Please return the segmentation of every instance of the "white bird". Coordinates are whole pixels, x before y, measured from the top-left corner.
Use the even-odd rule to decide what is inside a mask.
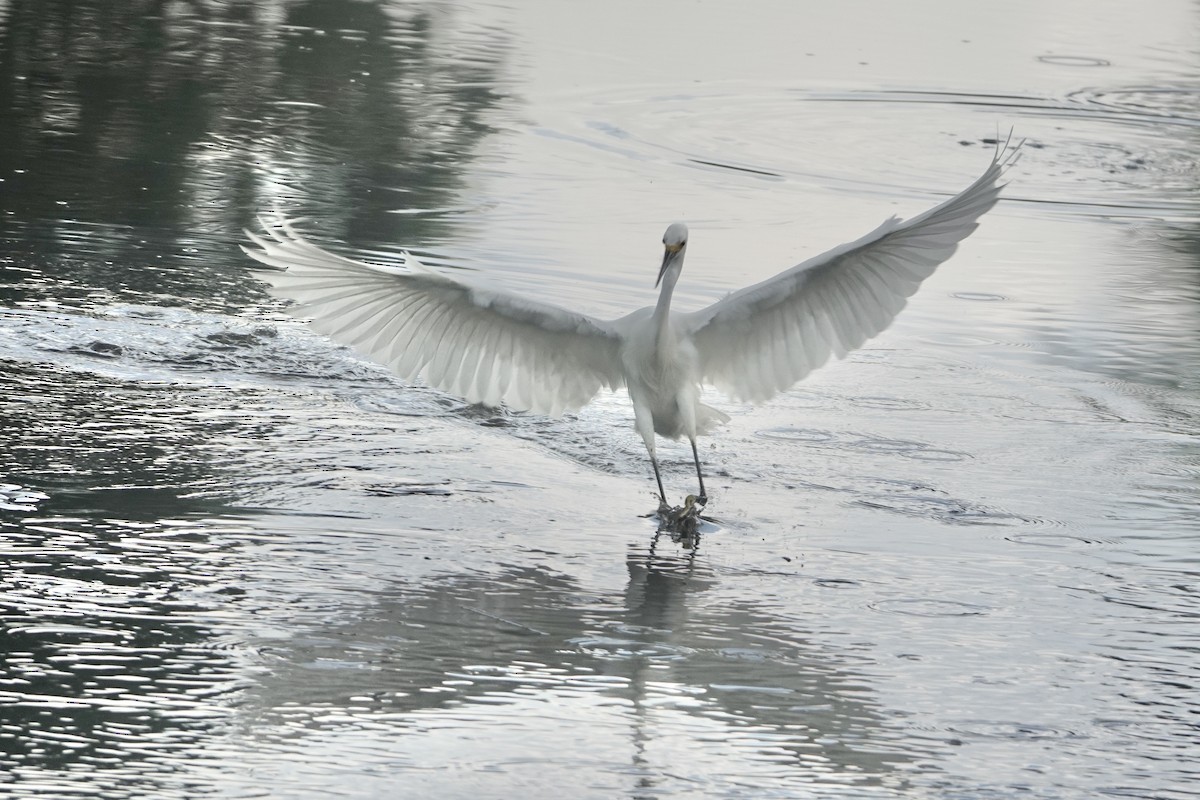
[[[628,389],[637,429],[649,453],[663,508],[667,504],[656,453],[655,434],[690,441],[699,484],[699,504],[707,501],[695,439],[729,416],[700,402],[701,384],[711,384],[737,400],[761,402],[792,386],[835,354],[840,359],[886,328],[917,289],[977,226],[977,220],[998,201],[1002,173],[1015,162],[1020,147],[1003,144],[981,176],[962,192],[907,222],[893,216],[867,235],[807,260],[764,281],[731,294],[701,310],[688,313],[671,311],[672,294],[682,270],[688,243],[688,227],[678,222],[667,227],[657,285],[662,284],[657,303],[610,322],[472,283],[469,278],[430,269],[405,252],[402,267],[371,264],[338,256],[307,242],[287,219],[261,220],[267,238],[245,231],[258,249],[242,248],[251,257],[276,270],[256,272],[278,296],[296,301],[289,313],[310,318],[312,327],[411,380],[420,377],[434,387],[483,405],[553,415],[585,406],[603,387]]]

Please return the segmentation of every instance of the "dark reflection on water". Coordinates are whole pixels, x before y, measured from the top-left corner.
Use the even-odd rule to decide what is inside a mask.
[[[219,622],[210,616],[236,588],[225,573],[226,557],[211,537],[238,532],[241,525],[214,517],[231,513],[227,504],[193,495],[212,481],[213,466],[204,455],[210,437],[235,428],[235,421],[209,422],[197,416],[186,391],[163,384],[113,379],[50,365],[4,361],[0,370],[0,428],[6,438],[0,452],[0,475],[44,488],[50,497],[26,513],[0,512],[0,709],[0,759],[5,775],[59,795],[126,797],[158,795],[178,759],[190,757],[226,714],[218,701],[245,683],[245,655],[220,641]]]
[[[271,437],[269,414],[238,415],[238,391],[179,386],[173,376],[136,366],[157,360],[183,369],[213,367],[222,347],[240,354],[254,349],[254,335],[179,349],[153,342],[154,332],[198,320],[161,320],[161,308],[236,309],[261,295],[232,248],[236,235],[261,210],[282,204],[323,220],[325,232],[359,240],[435,239],[445,224],[437,216],[388,212],[442,206],[487,127],[482,117],[504,100],[494,75],[505,54],[503,34],[478,35],[449,54],[429,44],[449,18],[434,6],[339,2],[273,4],[238,2],[187,3],[17,0],[0,18],[0,303],[10,308],[85,310],[112,319],[111,307],[134,302],[157,308],[140,327],[135,314],[88,339],[86,320],[59,319],[60,338],[29,317],[32,351],[0,361],[0,476],[51,494],[38,511],[0,516],[0,619],[4,627],[0,668],[0,778],[58,796],[161,796],[188,789],[173,774],[182,762],[204,757],[199,743],[220,727],[253,666],[242,646],[223,637],[220,609],[240,592],[225,544],[242,535],[225,498],[239,468],[238,450],[258,448]],[[87,368],[87,359],[116,361],[117,372],[106,377]]]
[[[193,391],[163,383],[116,379],[50,365],[4,362],[4,370],[0,377],[0,429],[20,432],[20,439],[0,449],[0,473],[40,486],[54,495],[50,507],[60,513],[147,521],[226,510],[222,504],[190,495],[209,488],[220,470],[207,455],[214,452],[213,440],[234,432],[251,439],[256,433],[234,415],[200,417],[193,403],[202,399]],[[229,460],[228,448],[220,448],[220,458]]]
[[[231,257],[231,238],[259,212],[280,204],[313,214],[329,231],[358,242],[429,240],[446,224],[434,215],[388,213],[442,206],[479,140],[490,131],[483,115],[504,101],[494,73],[504,59],[504,34],[488,30],[447,52],[429,43],[450,16],[432,7],[353,2],[261,3],[63,2],[14,2],[0,36],[0,242],[8,258],[0,266],[21,268],[6,280],[0,298],[12,302],[51,296],[56,302],[80,301],[70,285],[106,291],[119,300],[231,305],[253,295],[241,262]]]
[[[5,553],[0,588],[0,618],[5,630],[0,658],[0,705],[3,709],[3,727],[0,731],[0,763],[9,779],[27,780],[46,791],[55,774],[89,778],[73,787],[58,785],[60,795],[147,796],[173,768],[172,762],[192,752],[224,714],[216,700],[244,683],[242,657],[214,643],[214,628],[203,620],[219,601],[219,594],[204,598],[204,587],[217,578],[207,567],[214,562],[203,525],[92,520],[40,514],[18,523],[0,518]]]

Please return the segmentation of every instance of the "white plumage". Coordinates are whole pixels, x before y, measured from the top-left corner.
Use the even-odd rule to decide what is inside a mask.
[[[700,485],[700,504],[706,500],[695,439],[728,416],[699,402],[701,384],[710,383],[734,398],[762,402],[791,386],[835,355],[840,358],[886,328],[920,285],[978,225],[977,220],[998,201],[1001,174],[1015,161],[1020,148],[1004,145],[978,179],[959,194],[909,221],[892,218],[870,233],[691,313],[671,312],[670,303],[687,248],[687,227],[676,222],[665,232],[659,303],[609,322],[475,284],[462,277],[430,269],[405,252],[402,267],[371,264],[340,257],[308,243],[287,219],[264,220],[265,237],[246,232],[257,248],[242,247],[248,255],[275,269],[256,273],[281,297],[297,301],[289,313],[311,319],[312,327],[409,379],[417,379],[476,403],[552,415],[583,407],[602,388],[627,388],[634,407],[636,426],[649,451],[663,504],[665,496],[655,454],[655,434],[690,440]]]

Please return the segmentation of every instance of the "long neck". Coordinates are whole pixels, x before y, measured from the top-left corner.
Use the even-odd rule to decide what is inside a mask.
[[[673,352],[675,344],[674,337],[670,329],[670,305],[674,289],[681,273],[682,264],[680,260],[670,267],[663,276],[660,294],[654,314],[656,330],[656,350],[660,356],[665,356]]]

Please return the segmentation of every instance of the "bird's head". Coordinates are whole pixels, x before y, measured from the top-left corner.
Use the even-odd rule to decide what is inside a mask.
[[[676,221],[668,227],[663,237],[664,253],[662,264],[655,285],[657,289],[669,267],[675,264],[682,264],[683,256],[686,250],[688,235],[688,230],[685,224]]]

